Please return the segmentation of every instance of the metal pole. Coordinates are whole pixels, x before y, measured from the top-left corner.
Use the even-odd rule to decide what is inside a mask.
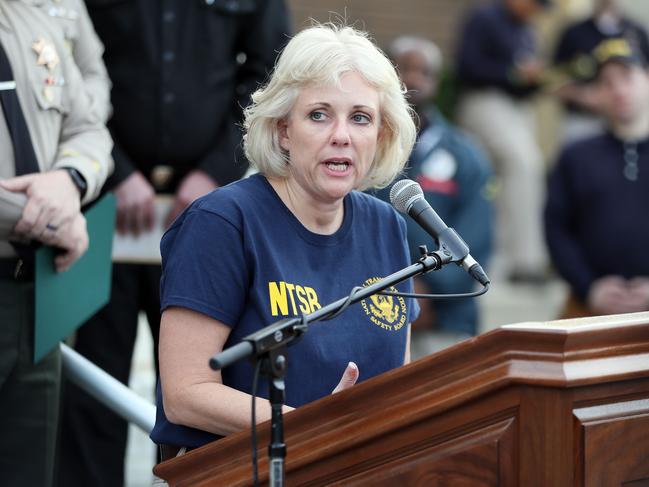
[[[269,400],[271,404],[271,440],[268,448],[269,462],[269,487],[285,487],[285,459],[287,451],[286,445],[284,442],[282,408],[285,402],[285,385],[284,378],[287,368],[287,362],[286,347],[281,347],[271,351],[263,359],[262,371],[268,375],[269,381]]]
[[[128,422],[133,423],[147,433],[151,432],[155,423],[156,407],[135,393],[126,386],[66,345],[61,342],[60,347],[61,351],[63,371],[67,378]]]

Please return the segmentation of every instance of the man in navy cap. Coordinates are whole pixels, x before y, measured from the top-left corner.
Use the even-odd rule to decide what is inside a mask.
[[[565,107],[562,135],[565,142],[577,140],[582,137],[599,133],[603,130],[604,123],[596,113],[598,104],[597,89],[594,85],[591,65],[588,61],[590,54],[596,46],[607,39],[624,38],[643,54],[644,58],[649,58],[649,37],[644,27],[625,16],[620,0],[596,0],[592,16],[568,26],[561,34],[554,55],[554,61],[557,68],[571,75],[574,80],[563,87],[557,92]]]
[[[607,131],[603,134],[585,139],[568,146],[563,150],[550,180],[545,216],[546,236],[553,261],[559,273],[569,283],[572,295],[563,317],[624,313],[649,310],[649,227],[646,222],[649,205],[649,77],[645,59],[641,52],[624,38],[605,40],[595,48],[592,54],[597,67],[596,86],[600,110],[607,123]]]

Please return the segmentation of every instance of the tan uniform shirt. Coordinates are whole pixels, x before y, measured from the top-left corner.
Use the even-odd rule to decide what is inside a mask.
[[[24,0],[0,0],[0,40],[12,66],[18,96],[32,140],[41,171],[64,167],[73,167],[82,174],[89,186],[83,201],[88,202],[96,198],[112,167],[111,151],[112,141],[98,110],[93,111],[93,100],[86,90],[80,73],[66,45],[65,32],[60,20],[55,20],[32,1]],[[7,229],[12,229],[20,215],[24,196],[8,194],[0,188],[0,256],[13,255],[7,242]],[[13,147],[4,116],[0,116],[0,178],[9,178],[15,175]]]
[[[85,88],[91,99],[91,111],[97,115],[105,123],[111,114],[110,95],[111,83],[103,60],[104,46],[96,33],[83,0],[32,0],[24,2],[38,7],[62,27],[66,48],[71,53],[84,81]]]

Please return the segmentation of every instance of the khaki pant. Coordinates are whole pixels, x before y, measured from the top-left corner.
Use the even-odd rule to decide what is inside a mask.
[[[477,137],[489,154],[501,184],[496,203],[497,213],[497,251],[503,254],[507,263],[509,272],[537,272],[545,270],[548,260],[542,229],[542,213],[545,197],[545,170],[542,155],[534,135],[535,129],[533,116],[527,103],[513,98],[497,90],[485,90],[464,95],[458,108],[458,120],[461,126]]]
[[[0,477],[2,486],[53,486],[54,461],[56,441],[59,401],[60,369],[60,354],[58,348],[36,364],[32,364],[33,350],[33,284],[0,279]]]

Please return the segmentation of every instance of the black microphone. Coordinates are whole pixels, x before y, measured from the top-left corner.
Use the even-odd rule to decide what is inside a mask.
[[[433,237],[437,244],[445,251],[450,252],[452,257],[451,261],[460,265],[477,281],[484,286],[490,283],[490,280],[478,262],[470,255],[468,246],[453,228],[448,227],[426,200],[419,184],[409,179],[404,179],[396,182],[390,190],[390,201],[397,210],[410,216],[428,233]]]

